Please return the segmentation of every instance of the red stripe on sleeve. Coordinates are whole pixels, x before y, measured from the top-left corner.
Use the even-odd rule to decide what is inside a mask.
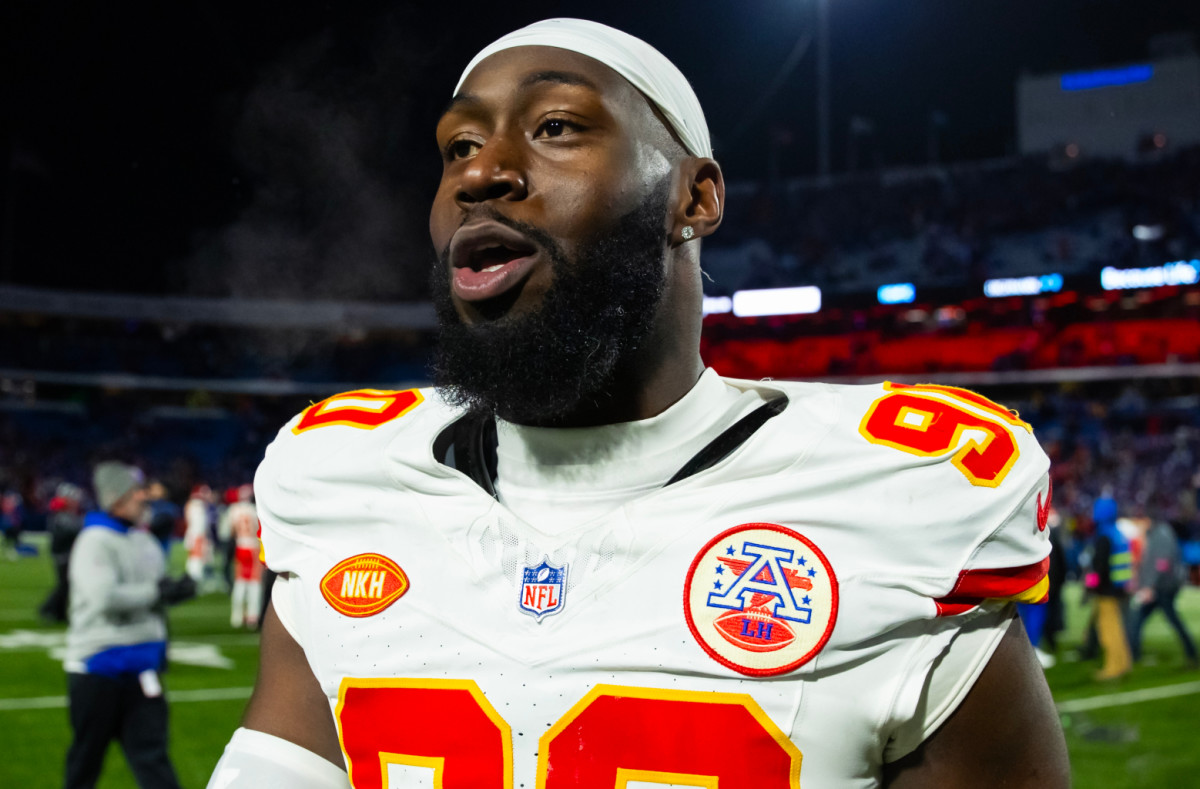
[[[1020,567],[961,571],[954,587],[948,595],[935,601],[938,615],[943,616],[961,613],[977,605],[986,599],[1003,599],[1015,597],[1030,590],[1042,581],[1048,573],[1049,561],[1048,557],[1037,563]],[[1042,599],[1034,602],[1045,602],[1044,594]]]

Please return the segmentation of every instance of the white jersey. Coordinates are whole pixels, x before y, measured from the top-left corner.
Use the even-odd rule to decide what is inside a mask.
[[[446,789],[707,786],[750,789],[876,786],[884,763],[910,752],[953,711],[982,669],[1007,624],[1008,611],[987,600],[1044,598],[1047,561],[1048,461],[1025,424],[1008,411],[973,393],[944,387],[862,386],[726,381],[787,406],[715,465],[637,497],[605,515],[552,535],[526,524],[468,476],[436,460],[440,434],[461,416],[432,390],[348,392],[312,406],[287,425],[269,449],[255,482],[266,562],[283,576],[275,589],[279,617],[301,645],[332,709],[354,787],[440,786]],[[957,649],[953,672],[932,669]]]

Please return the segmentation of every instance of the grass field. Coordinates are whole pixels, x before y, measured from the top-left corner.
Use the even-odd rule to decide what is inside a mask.
[[[1184,670],[1181,649],[1160,617],[1148,624],[1144,643],[1145,661],[1131,676],[1116,684],[1098,685],[1090,679],[1096,665],[1062,660],[1047,673],[1068,736],[1075,789],[1127,789],[1200,787],[1200,753],[1196,733],[1200,723],[1200,672]],[[60,786],[63,756],[70,740],[65,707],[65,679],[53,650],[61,644],[64,628],[41,624],[34,613],[52,582],[49,560],[41,557],[0,563],[0,727],[7,757],[0,761],[0,787],[40,788]],[[173,664],[165,682],[171,703],[170,751],[184,788],[203,788],[227,738],[237,725],[257,667],[257,636],[230,629],[226,596],[210,594],[172,611]],[[136,786],[116,747],[111,748],[100,785],[104,789],[132,789]],[[1086,615],[1077,605],[1078,589],[1071,589],[1068,607],[1069,629],[1059,651],[1066,656],[1078,644]],[[1200,632],[1200,589],[1188,588],[1181,597],[1181,607],[1195,634]]]

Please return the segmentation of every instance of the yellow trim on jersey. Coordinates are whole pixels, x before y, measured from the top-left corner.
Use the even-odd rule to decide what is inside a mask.
[[[545,789],[549,768],[549,747],[553,740],[559,735],[583,712],[600,697],[629,698],[690,702],[702,704],[725,704],[742,706],[790,757],[789,788],[800,789],[799,781],[802,753],[786,734],[780,730],[765,712],[749,694],[650,688],[644,687],[598,684],[564,714],[539,739],[538,756],[537,789]],[[618,780],[617,787],[624,786]],[[695,784],[702,787],[708,784]]]
[[[905,385],[886,381],[882,384],[887,391],[910,391],[916,389],[928,392],[943,394],[961,403],[979,408],[1003,419],[1010,424],[1021,427],[1029,434],[1033,433],[1032,425],[1020,418],[1018,413],[974,391],[959,387],[935,384],[923,384]],[[991,406],[991,408],[979,402],[975,398],[983,401]]]
[[[434,769],[433,789],[443,789],[444,767],[444,757],[430,757],[380,752],[381,785],[383,789],[390,789],[390,783],[388,773],[388,765],[394,764],[406,766],[413,766]]]
[[[1020,593],[1003,598],[1012,601],[1026,603],[1037,603],[1045,600],[1048,592],[1049,584],[1049,580],[1047,576],[1043,576],[1037,583]]]
[[[621,768],[617,767],[615,789],[627,789],[629,781],[642,781],[667,785],[699,787],[703,789],[718,789],[719,776],[707,776],[691,774]]]

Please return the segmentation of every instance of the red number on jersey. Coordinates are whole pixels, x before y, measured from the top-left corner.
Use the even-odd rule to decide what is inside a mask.
[[[512,789],[512,756],[511,729],[488,702],[474,681],[465,680],[346,679],[342,683],[335,715],[351,783],[355,789],[382,789],[388,785],[391,767],[432,771],[430,785],[442,789]]]
[[[539,743],[538,789],[624,789],[630,781],[728,789],[798,789],[802,753],[774,724],[748,694],[678,691],[602,685],[593,689],[543,736]]]
[[[332,425],[340,425],[369,430],[406,414],[422,402],[423,397],[418,390],[388,391],[368,389],[343,393],[328,398],[305,409],[291,432],[297,435],[310,429]]]
[[[801,752],[747,694],[678,691],[602,685],[592,690],[540,738],[537,789],[623,789],[632,781],[729,789],[799,789]],[[424,770],[422,783],[440,789],[513,789],[511,730],[471,680],[376,680],[344,679],[335,713],[351,782],[355,789],[384,789],[391,770]]]
[[[952,462],[974,486],[996,487],[1001,483],[1019,456],[1019,449],[1009,428],[996,419],[1030,429],[1010,412],[974,393],[969,399],[951,387],[899,387],[875,401],[860,423],[859,432],[871,443],[889,446],[919,456],[940,456],[953,452]],[[987,417],[966,408],[967,403],[989,412]],[[968,431],[973,433],[964,443],[963,434]]]

